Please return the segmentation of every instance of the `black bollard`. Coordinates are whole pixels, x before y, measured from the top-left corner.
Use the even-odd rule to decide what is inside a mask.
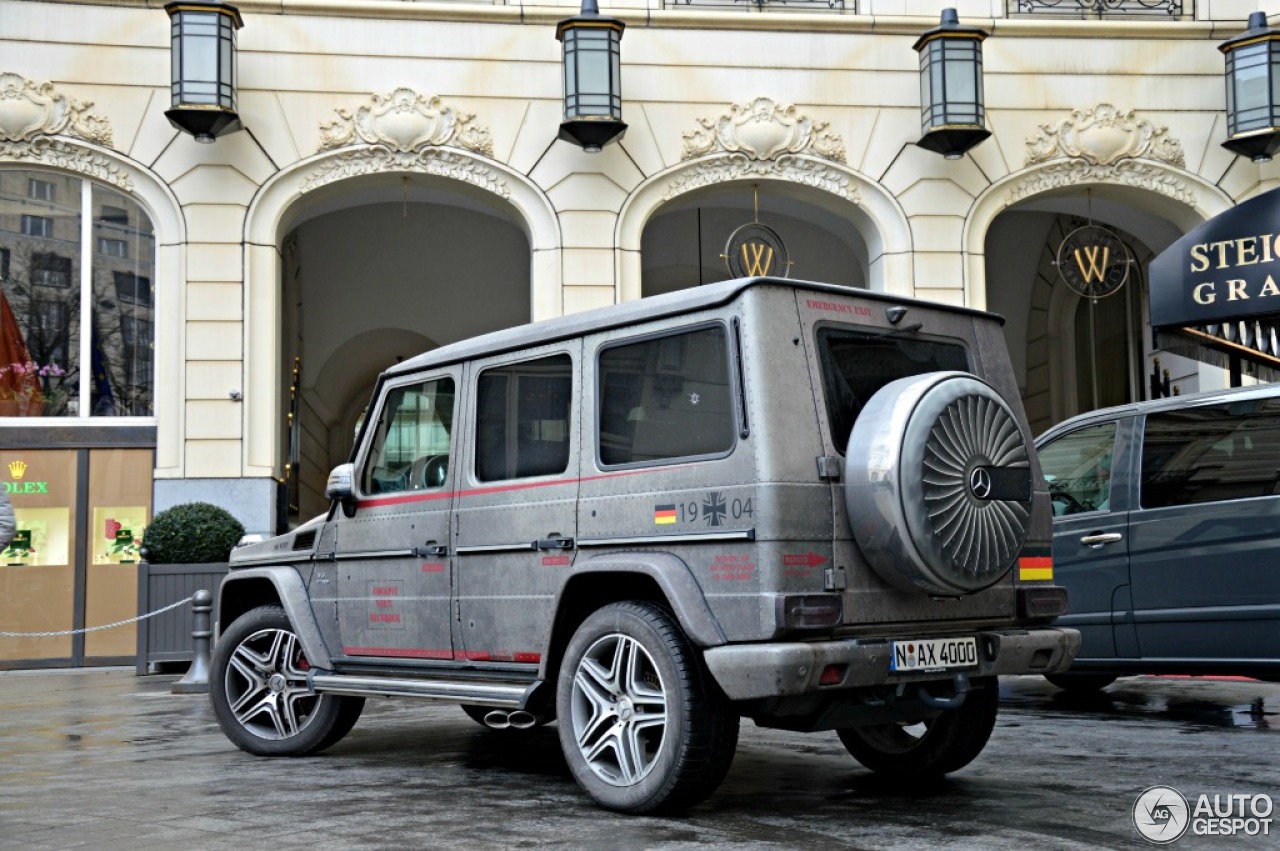
[[[192,596],[194,655],[191,665],[184,677],[171,686],[172,693],[183,694],[208,693],[208,685],[210,652],[212,595],[208,590],[200,589]]]

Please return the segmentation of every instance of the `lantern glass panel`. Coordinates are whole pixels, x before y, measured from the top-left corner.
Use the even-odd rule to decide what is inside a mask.
[[[590,117],[612,118],[620,112],[620,93],[617,89],[620,76],[620,61],[617,34],[613,29],[590,27],[580,27],[567,30],[564,34],[565,113],[567,118]]]
[[[981,59],[980,45],[976,39],[938,38],[928,44],[921,53],[921,87],[922,123],[925,131],[943,126],[984,125],[984,111],[982,106]]]
[[[1268,76],[1270,61],[1269,41],[1235,49],[1230,55],[1231,59],[1228,80],[1228,99],[1229,133],[1236,134],[1265,128],[1271,125],[1270,83]]]

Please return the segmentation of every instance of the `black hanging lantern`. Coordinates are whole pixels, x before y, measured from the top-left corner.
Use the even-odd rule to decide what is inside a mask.
[[[620,42],[624,27],[623,21],[599,15],[597,0],[583,0],[580,15],[559,22],[556,35],[563,45],[564,101],[564,118],[557,138],[577,144],[588,152],[598,152],[606,145],[623,137],[627,126],[621,119]]]
[[[164,6],[171,19],[171,107],[165,114],[173,126],[192,135],[198,142],[211,143],[219,136],[242,129],[236,102],[236,32],[243,24],[239,11],[235,6],[215,0],[178,0]]]
[[[1226,110],[1228,138],[1222,145],[1236,154],[1249,157],[1255,162],[1268,162],[1280,146],[1280,89],[1280,33],[1269,29],[1265,12],[1254,12],[1250,15],[1248,28],[1244,33],[1219,45],[1225,56]]]
[[[920,81],[923,137],[916,143],[921,147],[942,154],[948,159],[957,159],[992,134],[986,129],[983,90],[982,42],[987,36],[986,31],[978,27],[960,26],[955,8],[947,8],[942,11],[940,26],[923,34],[913,46],[920,56]]]

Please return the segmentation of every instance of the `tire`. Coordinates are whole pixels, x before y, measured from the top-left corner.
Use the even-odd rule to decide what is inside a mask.
[[[946,711],[934,718],[914,724],[900,723],[838,729],[839,737],[850,754],[865,767],[885,777],[902,781],[935,779],[964,767],[979,755],[990,738],[998,712],[999,691],[997,681],[992,678],[973,681],[973,687],[960,707]]]
[[[1071,694],[1082,694],[1098,692],[1115,682],[1117,676],[1102,674],[1074,673],[1069,673],[1048,674],[1044,675],[1045,679],[1053,685]]]
[[[364,698],[314,693],[306,684],[308,665],[299,640],[283,610],[278,606],[264,606],[250,611],[233,622],[219,640],[211,658],[209,692],[213,710],[224,735],[241,749],[258,756],[301,756],[316,753],[337,743],[351,730],[363,711]]]
[[[998,582],[1014,565],[1029,532],[1033,490],[1028,443],[1017,416],[997,391],[973,375],[960,372],[934,372],[894,380],[875,393],[859,413],[848,440],[844,473],[846,510],[852,534],[866,560],[883,580],[897,589],[946,596],[962,596],[980,591]]]
[[[680,812],[708,798],[722,782],[733,760],[740,721],[672,616],[662,607],[646,602],[625,602],[608,605],[591,614],[576,631],[566,650],[559,675],[556,699],[560,741],[568,764],[577,782],[601,807],[625,813],[644,814]]]

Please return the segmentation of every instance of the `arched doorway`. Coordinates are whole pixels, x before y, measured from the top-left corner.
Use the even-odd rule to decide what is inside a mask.
[[[870,280],[868,243],[859,227],[859,220],[868,218],[853,204],[839,197],[781,181],[737,181],[700,188],[662,206],[644,226],[641,242],[642,269],[641,280],[642,295],[648,296],[731,278],[725,255],[728,239],[743,225],[757,222],[775,232],[785,246],[788,263],[759,268],[760,273],[867,288]]]
[[[1147,317],[1147,269],[1150,259],[1185,233],[1186,207],[1174,215],[1165,213],[1140,190],[1110,185],[1079,186],[1039,195],[1009,207],[995,217],[985,235],[986,308],[1006,318],[1005,334],[1032,430],[1037,433],[1079,412],[1151,398],[1150,373],[1168,371],[1173,385],[1183,393],[1212,387],[1216,378],[1197,362],[1157,349]],[[1098,228],[1115,236],[1129,253],[1124,283],[1104,297],[1085,297],[1065,282],[1060,265],[1060,248],[1069,235],[1081,228]]]
[[[417,174],[373,176],[335,183],[301,199],[290,213],[282,240],[281,317],[282,364],[288,372],[282,384],[289,396],[281,453],[284,458],[290,524],[325,511],[324,487],[330,469],[348,458],[360,420],[378,374],[389,365],[435,347],[532,320],[530,242],[523,219],[514,208],[499,197],[444,178]]]

